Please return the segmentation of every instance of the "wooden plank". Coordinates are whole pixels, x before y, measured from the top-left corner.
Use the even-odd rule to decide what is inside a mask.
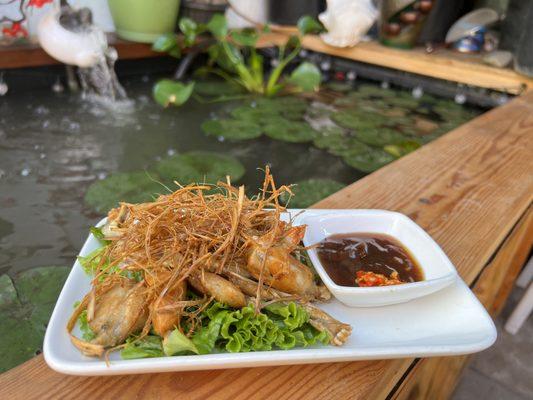
[[[471,284],[492,258],[533,200],[533,93],[529,93],[504,106],[489,112],[405,157],[362,179],[315,205],[324,208],[381,208],[399,211],[408,215],[429,232],[448,254],[467,283]],[[164,397],[169,396],[187,398],[211,397],[228,398],[286,398],[290,397],[313,398],[327,397],[338,398],[385,398],[412,364],[412,360],[375,361],[208,371],[135,376],[86,378],[65,376],[50,370],[40,356],[0,376],[0,398],[15,398],[77,397],[83,395],[129,398]]]
[[[60,64],[58,61],[51,57],[37,44],[26,44],[24,45],[0,47],[0,69],[24,68]],[[120,60],[153,57],[160,57],[162,53],[153,52],[150,45],[146,44],[126,41],[118,38],[113,34],[108,34],[108,41],[110,45],[116,48]]]
[[[519,74],[508,68],[501,69],[484,64],[479,61],[479,57],[467,55],[458,55],[451,51],[442,50],[429,54],[418,48],[411,50],[402,50],[384,46],[374,41],[361,43],[351,48],[338,48],[327,45],[317,36],[307,35],[303,40],[303,47],[310,50],[353,60],[439,79],[485,88],[516,94],[520,94],[523,90],[533,88],[533,79]],[[278,33],[270,33],[263,36],[259,42],[262,46],[282,44],[286,41],[287,35]]]
[[[504,243],[494,258],[483,271],[474,286],[473,291],[494,319],[500,312],[501,307],[505,302],[522,267],[527,260],[533,244],[533,208],[530,207]],[[452,394],[464,370],[472,356],[461,356],[457,357],[440,357],[420,360],[414,369],[410,371],[391,399],[402,400],[420,398],[437,400],[442,399],[448,399]]]

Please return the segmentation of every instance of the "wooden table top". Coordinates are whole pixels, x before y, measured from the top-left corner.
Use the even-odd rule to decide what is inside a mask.
[[[442,246],[466,282],[471,285],[496,253],[499,247],[532,203],[533,197],[533,93],[530,92],[503,106],[486,113],[405,157],[360,180],[317,204],[321,208],[382,208],[405,213],[425,229]],[[294,398],[349,398],[362,399],[391,397],[405,375],[413,365],[414,359],[367,361],[287,366],[105,377],[79,377],[62,375],[48,368],[41,355],[0,376],[0,399],[78,397],[105,398],[229,398],[233,399]]]

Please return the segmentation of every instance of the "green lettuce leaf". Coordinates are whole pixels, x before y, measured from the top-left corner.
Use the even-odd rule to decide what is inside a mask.
[[[220,335],[220,331],[225,320],[230,312],[224,309],[224,306],[219,303],[216,303],[206,311],[206,314],[210,320],[207,326],[204,327],[195,333],[192,340],[198,350],[198,354],[207,354],[212,352]]]
[[[89,341],[93,340],[96,336],[95,334],[90,327],[88,323],[87,314],[87,310],[83,310],[85,311],[82,311],[78,319],[80,331],[82,332],[82,336],[83,340],[88,341]]]
[[[194,353],[199,354],[198,350],[193,342],[177,328],[176,328],[163,339],[163,351],[165,355],[169,356],[191,352]]]
[[[77,258],[80,264],[87,275],[94,276],[100,264],[101,258],[105,247],[101,247],[89,253],[87,256],[78,256]]]
[[[124,348],[121,352],[121,357],[124,359],[135,359],[139,358],[160,357],[164,355],[163,350],[162,342],[160,336],[150,335],[138,340],[133,337],[127,340],[127,343]]]
[[[309,321],[309,315],[307,311],[293,302],[287,304],[279,303],[274,303],[266,307],[265,306],[266,311],[275,315],[283,318],[283,322],[285,327],[290,331],[297,329],[301,327]]]
[[[92,227],[91,226],[90,231],[97,240],[104,246],[110,243],[110,241],[106,240],[105,241],[105,236],[103,233],[101,228],[99,227]]]

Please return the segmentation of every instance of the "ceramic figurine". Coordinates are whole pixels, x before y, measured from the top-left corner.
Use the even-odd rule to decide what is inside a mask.
[[[374,6],[371,0],[327,0],[327,10],[319,15],[319,19],[328,31],[320,36],[327,44],[337,47],[350,47],[356,45],[362,38],[375,22],[378,15],[378,11]]]
[[[92,67],[105,58],[105,54],[107,47],[107,40],[103,31],[92,24],[92,19],[90,10],[86,8],[75,11],[64,7],[60,10],[54,10],[43,17],[40,22],[38,28],[38,34],[39,42],[44,50],[50,55],[56,59],[68,65],[73,65],[84,68]]]

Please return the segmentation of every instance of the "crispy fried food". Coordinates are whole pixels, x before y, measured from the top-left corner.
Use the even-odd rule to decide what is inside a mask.
[[[167,332],[173,329],[179,324],[183,307],[175,308],[168,307],[174,304],[185,300],[187,292],[187,283],[184,281],[177,283],[170,289],[153,301],[150,305],[150,310],[152,317],[152,326],[154,333],[162,337],[164,337]],[[158,284],[153,277],[148,277],[147,275],[146,280],[150,286]],[[170,279],[170,273],[163,274],[163,278]],[[159,284],[164,283],[165,285],[166,281],[160,282]]]
[[[300,262],[293,257],[287,247],[283,245],[268,248],[263,241],[259,241],[252,244],[250,248],[246,266],[248,271],[257,279],[263,278],[264,282],[279,290],[288,293],[321,300],[328,300],[330,297],[329,291],[325,288],[316,285],[313,273],[310,268]]]
[[[218,301],[226,304],[232,307],[239,308],[246,306],[246,298],[240,289],[232,283],[224,278],[214,273],[203,271],[196,271],[190,274],[188,278],[189,283],[197,290],[206,295],[214,297]]]
[[[309,312],[310,318],[309,323],[320,331],[327,331],[330,336],[330,343],[337,346],[343,345],[351,334],[353,328],[348,324],[343,323],[337,320],[322,310],[308,303],[304,304],[300,304]]]
[[[87,310],[89,326],[97,336],[91,341],[92,344],[101,345],[105,347],[112,347],[122,343],[131,334],[139,331],[143,328],[148,316],[146,300],[146,288],[143,282],[138,283],[128,279],[121,279],[115,283],[112,287],[93,301],[90,301]]]
[[[260,311],[265,301],[300,301],[305,302],[329,299],[330,295],[326,288],[316,284],[312,270],[293,256],[300,251],[299,246],[305,232],[305,226],[292,226],[292,222],[282,222],[279,216],[286,210],[279,204],[278,197],[291,189],[284,186],[277,188],[267,167],[263,189],[257,197],[247,198],[243,187],[233,187],[230,182],[214,185],[197,185],[179,186],[177,191],[158,197],[154,202],[138,204],[121,203],[120,207],[110,211],[102,232],[108,242],[99,254],[91,291],[73,314],[66,329],[71,332],[81,312],[86,309],[90,326],[96,334],[96,339],[88,343],[71,335],[73,343],[85,354],[99,356],[107,349],[122,345],[130,334],[138,333],[139,340],[153,331],[162,337],[175,327],[188,329],[187,334],[192,334],[199,321],[198,313],[213,299],[238,309],[253,301],[255,310]],[[315,318],[315,326],[330,330],[336,343],[340,343],[348,331],[323,316]],[[204,297],[187,299],[187,289],[191,289]]]

